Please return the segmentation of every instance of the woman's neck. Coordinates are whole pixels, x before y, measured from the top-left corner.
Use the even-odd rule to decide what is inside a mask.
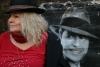
[[[10,36],[11,34],[13,38],[16,42],[23,43],[27,42],[26,38],[21,34],[19,33],[14,33],[10,32]]]

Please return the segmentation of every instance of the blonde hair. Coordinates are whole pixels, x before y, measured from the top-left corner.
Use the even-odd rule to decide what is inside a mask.
[[[21,15],[20,21],[22,26],[22,30],[21,31],[24,36],[27,40],[28,41],[33,43],[33,45],[38,45],[42,42],[43,38],[42,32],[45,32],[47,30],[48,26],[48,24],[44,18],[39,14],[31,12],[22,12]]]

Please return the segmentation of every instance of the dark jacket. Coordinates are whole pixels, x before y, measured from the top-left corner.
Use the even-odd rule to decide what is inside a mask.
[[[48,32],[48,37],[46,51],[46,67],[70,67],[68,66],[67,65],[64,59],[62,52],[62,47],[59,40],[57,40],[57,36],[51,32]]]

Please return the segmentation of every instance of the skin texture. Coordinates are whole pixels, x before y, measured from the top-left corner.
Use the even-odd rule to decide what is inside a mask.
[[[15,13],[11,13],[9,19],[8,18],[8,23],[9,31],[17,34],[21,34],[20,30],[21,32],[21,26],[20,19],[21,13],[19,12],[13,12]]]
[[[61,43],[63,47],[63,53],[65,57],[74,62],[79,62],[84,56],[87,52],[88,50],[89,43],[89,39],[88,39],[85,37],[81,37],[77,35],[74,35],[74,36],[70,34],[69,34],[67,30],[64,30],[61,37],[60,36]]]

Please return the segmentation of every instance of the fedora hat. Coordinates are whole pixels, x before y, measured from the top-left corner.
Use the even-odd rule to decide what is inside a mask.
[[[35,12],[40,14],[45,12],[45,10],[36,6],[36,0],[10,0],[10,5],[8,9],[5,13],[7,14],[18,11],[24,11],[25,12],[26,11],[31,12]]]
[[[66,10],[61,19],[60,25],[50,25],[50,30],[58,36],[60,35],[58,35],[59,33],[59,29],[61,28],[67,30],[76,34],[84,35],[85,36],[94,38],[99,39],[98,37],[93,34],[91,33],[93,33],[92,30],[92,26],[90,22],[90,18],[88,13],[85,9],[81,8],[71,8],[67,10]]]

